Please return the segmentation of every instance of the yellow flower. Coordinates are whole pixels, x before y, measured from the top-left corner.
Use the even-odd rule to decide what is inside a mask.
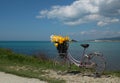
[[[61,44],[65,41],[69,41],[70,40],[68,36],[63,37],[59,35],[51,35],[50,38],[51,38],[51,42],[57,42]],[[56,43],[56,45],[57,45],[57,44]]]
[[[58,43],[53,44],[57,47],[58,47]]]
[[[67,35],[65,38],[64,36],[64,41],[69,41],[69,37]]]

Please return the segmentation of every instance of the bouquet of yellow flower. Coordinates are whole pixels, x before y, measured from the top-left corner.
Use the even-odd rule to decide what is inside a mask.
[[[50,39],[51,37],[51,42],[52,42],[56,43],[54,44],[57,48],[58,44],[63,44],[64,42],[68,42],[70,40],[68,36],[62,37],[64,36],[56,35],[51,35]]]
[[[68,43],[70,40],[71,39],[67,36],[64,37],[59,35],[51,35],[50,39],[51,37],[51,42],[54,42],[54,44],[56,47],[58,51],[58,52],[60,55],[61,57],[61,53],[67,53],[68,47],[69,46]],[[63,55],[62,54],[62,56],[63,56]]]

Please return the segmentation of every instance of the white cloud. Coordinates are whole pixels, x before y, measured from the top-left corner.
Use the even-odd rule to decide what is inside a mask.
[[[97,34],[101,32],[96,30],[95,30],[92,30],[88,31],[82,31],[81,30],[80,35],[92,35],[92,36]]]
[[[102,21],[100,21],[96,24],[99,26],[103,26],[108,24],[107,23]]]
[[[85,31],[81,31],[80,34],[83,35],[87,34],[87,32]]]
[[[46,10],[42,10],[40,11],[40,15],[36,17],[39,18],[44,18],[46,17],[50,19],[55,19],[62,20],[60,21],[64,23],[64,24],[71,25],[78,25],[83,23],[87,23],[92,21],[96,22],[98,26],[102,26],[107,25],[113,23],[119,22],[119,20],[118,16],[120,16],[120,0],[75,0],[72,4],[64,6],[54,6],[50,8],[52,9]]]
[[[108,16],[106,17],[110,16],[108,17],[114,16],[112,17],[119,15],[120,15],[120,11],[119,13],[120,7],[120,0],[105,0],[107,1],[102,1],[104,2],[100,3],[99,8],[99,13],[104,16]]]
[[[97,25],[99,26],[103,26],[113,23],[119,22],[119,19],[115,18],[111,19],[112,18],[104,18],[104,20],[98,22]]]
[[[112,37],[119,36],[120,35],[120,31],[116,31],[108,30],[101,31],[97,30],[91,30],[87,31],[82,31],[78,34],[75,33],[72,35],[76,36],[76,35],[80,37],[84,37],[87,36],[85,37],[95,38],[99,38],[108,37]]]

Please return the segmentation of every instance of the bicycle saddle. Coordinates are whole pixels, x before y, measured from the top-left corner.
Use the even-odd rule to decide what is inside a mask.
[[[89,44],[82,44],[80,45],[84,48],[88,48],[89,46]]]

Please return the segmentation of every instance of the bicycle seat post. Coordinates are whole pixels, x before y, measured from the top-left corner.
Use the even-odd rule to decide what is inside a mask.
[[[85,54],[86,49],[89,47],[89,44],[82,44],[80,45],[84,48],[82,56],[82,62]]]
[[[83,51],[82,57],[85,55],[86,49],[85,47]]]

